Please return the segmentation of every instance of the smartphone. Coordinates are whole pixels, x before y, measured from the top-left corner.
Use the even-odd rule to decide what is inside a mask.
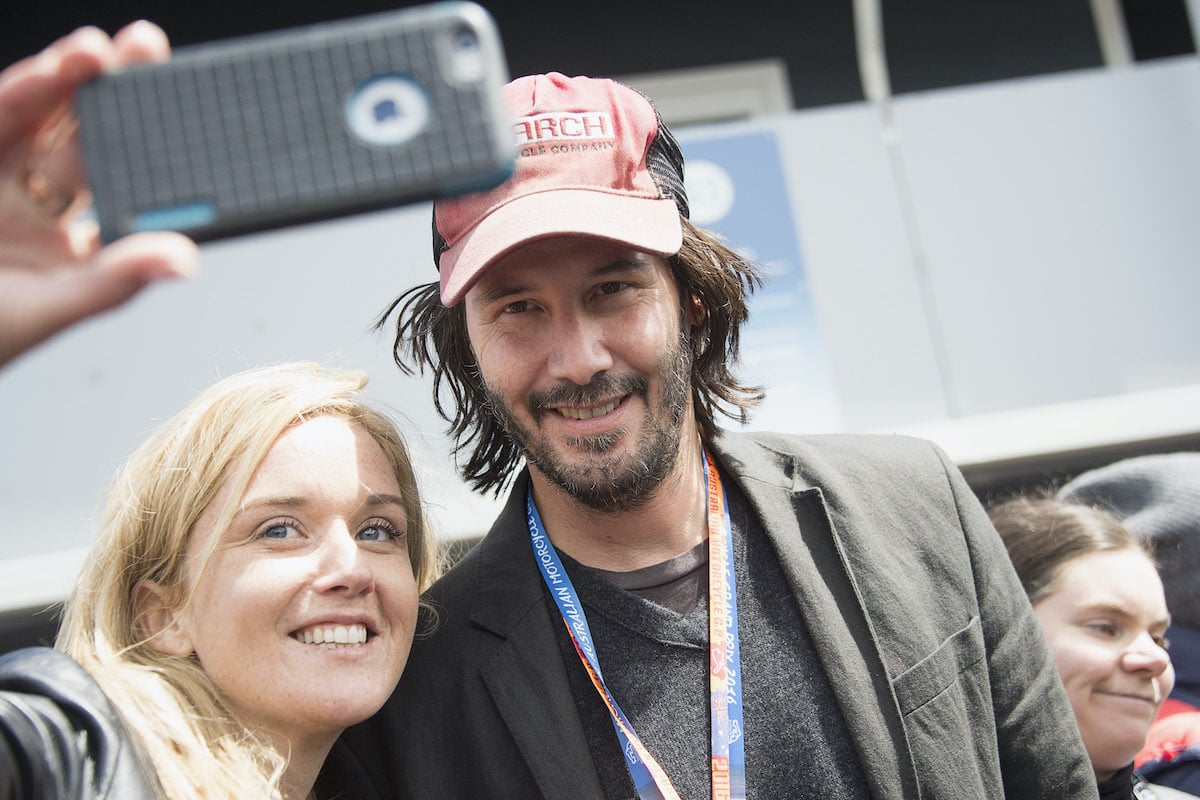
[[[508,74],[495,20],[480,6],[470,2],[444,2],[179,48],[168,63],[136,66],[104,75],[80,88],[76,98],[81,148],[102,239],[107,242],[136,231],[176,230],[203,241],[485,189],[504,181],[514,167],[514,140],[500,92]]]

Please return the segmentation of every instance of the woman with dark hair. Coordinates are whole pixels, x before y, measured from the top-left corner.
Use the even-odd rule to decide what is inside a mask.
[[[1045,497],[1020,497],[992,507],[988,513],[1001,536],[1052,651],[1097,778],[1101,800],[1142,800],[1193,797],[1170,789],[1147,785],[1133,770],[1133,759],[1142,746],[1157,711],[1175,681],[1164,634],[1170,622],[1161,581],[1150,555],[1117,519],[1095,508]]]

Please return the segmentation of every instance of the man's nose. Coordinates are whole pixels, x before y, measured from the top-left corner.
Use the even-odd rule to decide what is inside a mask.
[[[551,378],[579,385],[587,385],[598,375],[613,367],[613,357],[606,344],[606,331],[603,321],[576,313],[564,313],[557,317],[554,325],[549,328],[547,346],[547,363]]]

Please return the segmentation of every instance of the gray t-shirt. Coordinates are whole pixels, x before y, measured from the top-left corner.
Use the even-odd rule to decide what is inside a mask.
[[[751,800],[866,800],[869,796],[860,760],[848,735],[845,722],[771,544],[740,490],[726,479],[733,533],[742,664],[747,796]],[[685,800],[706,800],[711,797],[707,608],[707,548],[704,544],[665,563],[622,575],[585,567],[562,553],[562,560],[583,603],[607,685],[633,727]],[[580,663],[564,625],[555,625],[590,748],[606,797],[623,800],[637,796],[608,713]]]

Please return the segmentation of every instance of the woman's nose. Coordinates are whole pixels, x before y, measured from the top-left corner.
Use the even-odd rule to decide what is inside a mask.
[[[1129,671],[1144,671],[1156,676],[1163,674],[1170,666],[1170,658],[1166,650],[1147,633],[1138,637],[1125,652],[1122,659],[1123,667]]]
[[[362,594],[373,590],[373,574],[367,565],[363,552],[347,528],[340,525],[336,529],[329,531],[322,541],[318,551],[317,575],[315,583],[318,590],[324,592],[342,592],[352,595]]]

